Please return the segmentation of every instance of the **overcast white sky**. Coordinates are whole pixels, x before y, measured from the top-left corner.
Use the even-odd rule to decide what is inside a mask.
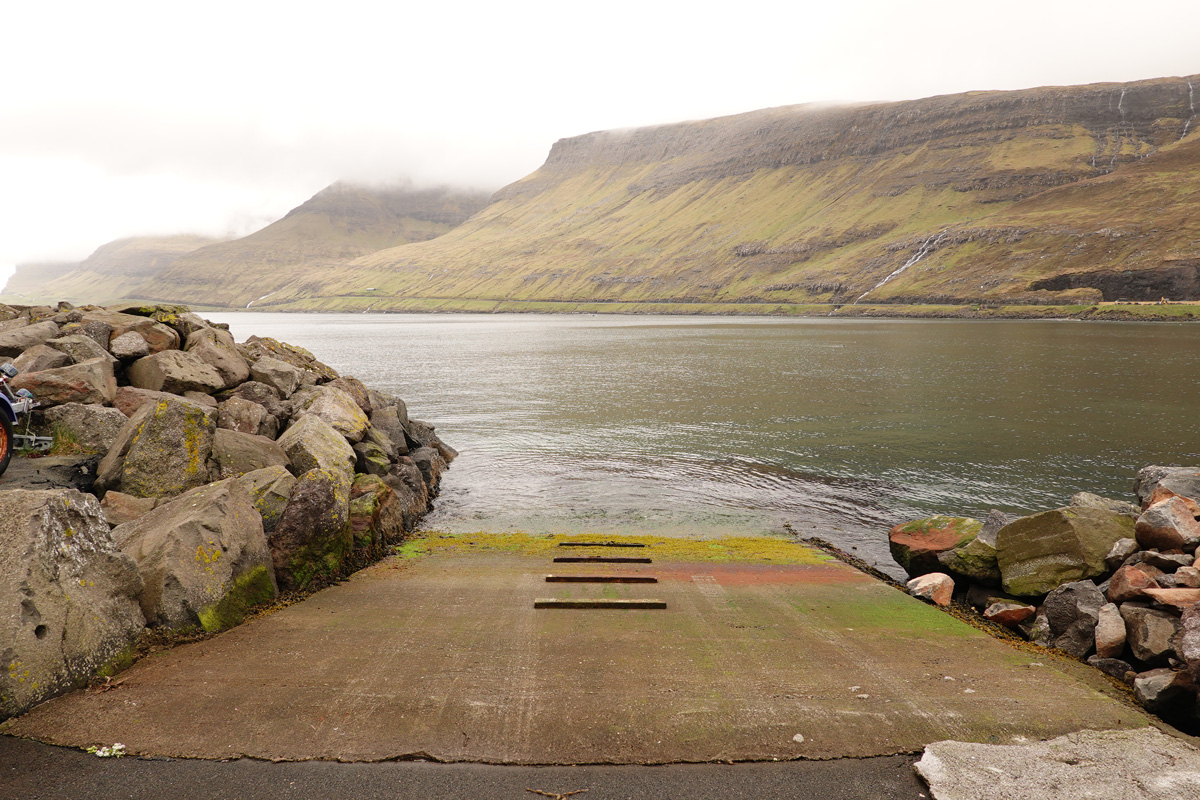
[[[1172,0],[1142,5],[1104,0],[1011,0],[999,4],[958,0],[674,3],[644,0],[417,3],[368,0],[198,3],[52,0],[6,4],[0,27],[0,281],[16,262],[83,258],[102,243],[124,236],[168,233],[243,234],[260,228],[337,179],[463,184],[493,190],[538,168],[554,140],[591,131],[703,118],[792,103],[909,99],[960,91],[1131,80],[1200,73],[1200,1]]]

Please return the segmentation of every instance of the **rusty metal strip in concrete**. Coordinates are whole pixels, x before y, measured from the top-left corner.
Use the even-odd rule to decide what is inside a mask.
[[[651,576],[627,575],[546,575],[545,582],[570,583],[658,583],[658,578]]]
[[[648,546],[643,543],[621,542],[610,541],[608,542],[572,542],[561,542],[556,546],[563,547],[604,547],[627,548],[642,548]]]
[[[664,609],[668,606],[665,601],[654,599],[573,599],[539,598],[534,601],[534,608],[587,609]]]
[[[556,557],[552,560],[556,563],[642,563],[647,564],[652,563],[652,559],[648,557],[590,556],[567,556],[563,557]]]

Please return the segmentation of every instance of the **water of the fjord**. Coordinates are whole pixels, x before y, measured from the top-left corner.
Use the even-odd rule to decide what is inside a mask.
[[[1134,473],[1148,463],[1200,463],[1200,325],[1040,321],[781,320],[760,318],[477,315],[314,315],[240,313],[206,315],[229,324],[239,342],[254,333],[302,346],[336,369],[405,400],[412,416],[434,423],[441,437],[462,453],[443,480],[441,496],[424,526],[455,531],[500,530],[710,535],[740,533],[821,536],[896,575],[887,547],[887,529],[898,522],[933,513],[979,516],[994,508],[1018,515],[1062,505],[1078,490],[1130,500]]]

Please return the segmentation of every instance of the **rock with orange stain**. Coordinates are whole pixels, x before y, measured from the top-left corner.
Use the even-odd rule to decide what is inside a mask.
[[[906,585],[908,593],[915,597],[928,600],[941,607],[945,607],[950,604],[954,589],[954,581],[950,576],[943,573],[930,573],[911,579]]]
[[[898,525],[892,528],[889,534],[889,543],[892,557],[912,577],[940,571],[942,567],[938,559],[939,554],[967,544],[976,538],[982,528],[982,523],[974,519],[961,517],[933,516]]]

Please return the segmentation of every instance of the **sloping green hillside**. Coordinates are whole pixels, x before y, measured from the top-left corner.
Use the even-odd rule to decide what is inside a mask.
[[[1128,291],[1080,288],[1080,280],[1044,284],[1076,271],[1186,269],[1200,254],[1200,222],[1190,213],[1200,182],[1191,87],[1198,77],[1126,84],[977,93],[857,107],[771,109],[720,119],[620,132],[601,132],[559,141],[541,170],[497,193],[491,205],[445,237],[363,256],[334,277],[313,274],[274,295],[263,305],[311,309],[444,307],[481,309],[498,302],[734,303],[973,302],[986,301],[1089,302]],[[1139,297],[1167,293],[1154,281]]]

